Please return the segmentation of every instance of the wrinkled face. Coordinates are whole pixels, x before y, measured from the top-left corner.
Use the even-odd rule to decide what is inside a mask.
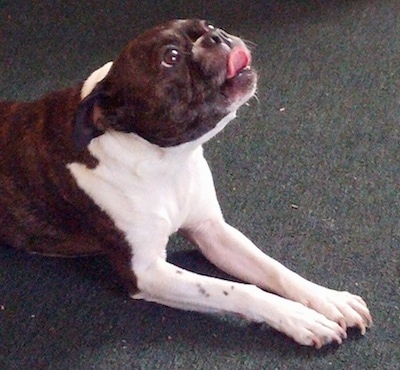
[[[210,25],[206,21],[194,20],[177,20],[156,27],[138,37],[128,44],[115,61],[108,75],[82,103],[83,107],[91,109],[91,117],[97,136],[108,129],[136,133],[152,143],[165,147],[177,145],[197,139],[215,127],[224,116],[237,109],[253,95],[256,84],[256,73],[250,68],[251,58],[250,53],[242,40]]]

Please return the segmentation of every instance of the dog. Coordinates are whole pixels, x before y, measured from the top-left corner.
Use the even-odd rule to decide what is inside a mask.
[[[236,115],[237,110],[255,94],[258,75],[252,66],[251,53],[243,40],[201,20],[173,20],[153,28],[131,41],[115,59],[92,73],[86,81],[75,87],[51,93],[34,102],[0,102],[0,240],[4,244],[30,252],[56,256],[75,256],[100,253],[106,254],[132,298],[150,301],[185,310],[235,314],[252,321],[266,323],[301,344],[318,348],[332,342],[342,343],[348,327],[358,327],[363,335],[373,322],[370,313],[363,299],[347,292],[334,291],[306,280],[265,254],[240,232],[225,222],[217,198],[211,173],[203,154],[202,144],[220,132]],[[205,256],[216,266],[245,283],[239,283],[200,275],[175,266],[166,260],[166,248],[170,235],[179,233],[198,246]]]

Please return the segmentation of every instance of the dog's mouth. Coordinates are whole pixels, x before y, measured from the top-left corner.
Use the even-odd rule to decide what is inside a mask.
[[[193,60],[200,66],[204,79],[214,82],[216,87],[218,85],[220,94],[225,98],[223,104],[229,111],[233,108],[238,108],[241,104],[252,96],[255,89],[257,77],[255,72],[251,67],[252,58],[250,51],[245,44],[239,37],[229,34],[221,29],[210,26],[203,22],[199,22],[202,25],[201,32],[191,39],[193,43],[192,50]]]
[[[220,89],[220,93],[225,97],[229,111],[234,110],[238,108],[253,96],[256,88],[257,76],[251,65],[252,60],[251,53],[244,43],[240,43],[232,47],[227,57],[225,78]]]
[[[247,48],[243,46],[234,46],[228,55],[227,66],[227,70],[226,77],[228,80],[237,76],[245,70],[249,70],[251,63],[251,55]]]

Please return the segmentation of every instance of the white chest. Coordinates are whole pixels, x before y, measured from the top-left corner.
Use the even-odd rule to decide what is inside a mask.
[[[134,135],[129,135],[113,132],[101,136],[90,143],[89,150],[99,161],[97,168],[91,169],[82,164],[72,163],[68,165],[79,186],[94,200],[96,204],[110,216],[118,227],[127,234],[132,230],[142,229],[146,232],[155,232],[170,235],[185,225],[192,223],[203,214],[202,209],[213,205],[218,212],[220,207],[214,205],[215,194],[211,176],[200,146],[193,150],[168,150],[157,147]]]

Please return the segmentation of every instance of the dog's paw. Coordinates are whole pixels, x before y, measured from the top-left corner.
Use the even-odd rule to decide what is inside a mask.
[[[299,303],[289,301],[285,305],[280,311],[279,323],[276,328],[290,337],[294,339],[297,343],[308,346],[313,346],[318,349],[327,344],[334,342],[341,344],[343,340],[348,337],[344,328],[335,322],[329,319],[323,315]]]
[[[364,300],[360,297],[344,291],[337,291],[321,287],[318,287],[309,291],[310,294],[305,305],[324,315],[331,320],[337,323],[345,330],[349,327],[357,327],[361,330],[361,334],[365,334],[367,328],[372,326],[372,318],[369,310]]]

